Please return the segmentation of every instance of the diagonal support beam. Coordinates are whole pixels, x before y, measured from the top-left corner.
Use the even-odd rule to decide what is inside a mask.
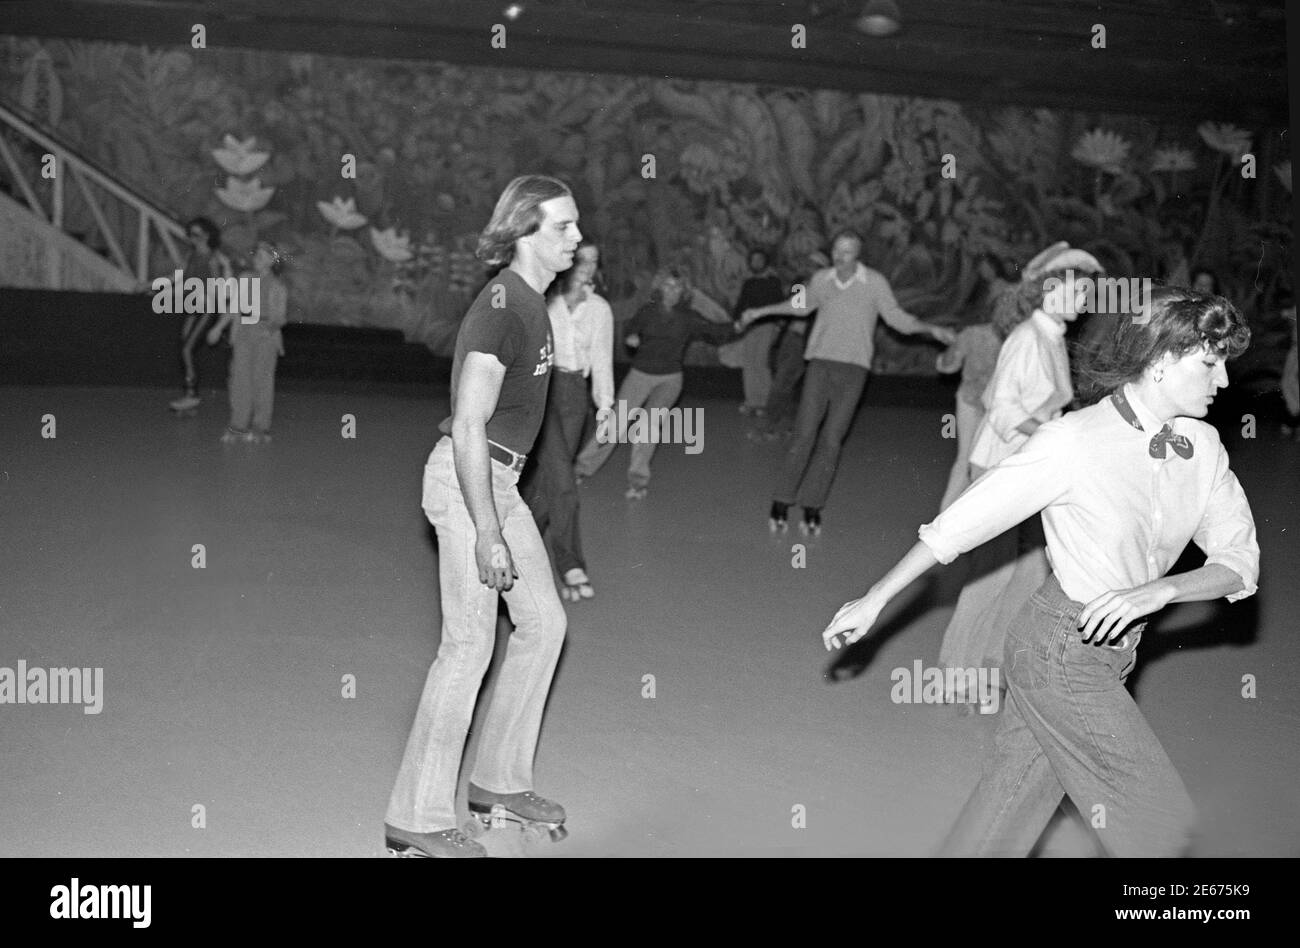
[[[0,134],[0,154],[14,179],[29,204],[32,211],[39,216],[41,220],[48,222],[49,218],[39,201],[18,164],[17,160],[4,136]]]
[[[80,171],[69,164],[65,164],[68,173],[72,175],[89,207],[99,230],[110,250],[118,266],[126,273],[132,273],[132,269],[118,242],[114,236],[96,200],[90,191]]]

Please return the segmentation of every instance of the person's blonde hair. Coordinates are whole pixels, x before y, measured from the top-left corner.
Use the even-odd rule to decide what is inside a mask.
[[[676,281],[681,285],[683,301],[688,297],[690,290],[690,283],[689,276],[683,268],[675,265],[668,265],[659,268],[654,275],[651,285],[650,302],[663,306],[663,285],[670,281]]]
[[[490,220],[478,239],[476,257],[489,267],[509,264],[514,258],[516,240],[536,232],[544,217],[539,205],[553,199],[573,195],[569,186],[557,178],[541,175],[525,175],[514,178],[505,188],[498,200]]]

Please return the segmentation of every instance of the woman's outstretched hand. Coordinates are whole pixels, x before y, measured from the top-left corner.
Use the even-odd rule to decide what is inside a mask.
[[[839,609],[822,635],[825,646],[827,650],[854,643],[866,635],[876,621],[885,603],[870,592],[858,599],[847,602]],[[842,643],[835,639],[841,635],[845,636]]]

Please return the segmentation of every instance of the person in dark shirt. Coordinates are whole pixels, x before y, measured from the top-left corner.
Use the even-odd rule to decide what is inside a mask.
[[[393,854],[450,857],[485,856],[485,848],[458,829],[454,803],[463,748],[482,680],[493,654],[499,598],[504,598],[515,626],[484,723],[468,791],[469,809],[483,819],[495,809],[515,821],[549,826],[553,838],[563,837],[564,808],[533,793],[533,759],[545,702],[566,630],[566,617],[553,581],[548,556],[533,517],[516,488],[519,476],[542,422],[553,359],[550,325],[543,294],[557,273],[571,268],[580,238],[577,208],[567,184],[545,176],[522,176],[507,185],[479,242],[477,256],[489,266],[506,265],[477,295],[458,331],[452,371],[451,416],[439,426],[443,434],[424,468],[422,505],[437,533],[442,618],[441,641],[425,685],[385,818],[386,843]]]
[[[777,320],[765,320],[754,326],[739,340],[719,349],[719,359],[725,365],[741,368],[744,396],[740,412],[762,419],[772,390],[773,380],[770,359],[773,345],[783,325]],[[786,297],[781,280],[770,266],[767,255],[762,249],[754,249],[748,258],[752,275],[744,281],[732,312],[732,320],[737,320],[745,310],[783,301]]]
[[[799,403],[799,390],[805,371],[804,351],[809,320],[789,319],[775,322],[780,328],[776,344],[775,369],[767,404],[764,412],[758,416],[755,427],[747,435],[752,441],[774,441],[792,434],[796,410]],[[808,256],[814,273],[829,266],[829,258],[819,250]],[[763,320],[747,331],[751,334],[772,320]],[[800,282],[805,285],[811,280],[811,273]]]
[[[221,232],[215,223],[206,217],[195,217],[187,224],[186,233],[191,245],[189,254],[183,267],[183,281],[195,278],[205,282],[211,278],[227,279],[232,277],[233,271],[229,258],[221,251]],[[202,401],[198,393],[198,375],[194,360],[194,349],[204,335],[210,320],[215,313],[228,311],[212,293],[205,293],[205,306],[202,312],[186,314],[182,324],[180,353],[183,370],[184,394],[170,403],[171,409],[179,414],[192,414]]]
[[[699,338],[721,345],[737,335],[732,324],[709,321],[691,308],[691,294],[686,276],[677,268],[664,268],[654,278],[651,301],[640,308],[625,326],[625,343],[635,351],[631,368],[620,387],[613,410],[601,413],[595,435],[578,456],[574,470],[579,479],[591,476],[606,462],[618,444],[629,440],[627,418],[636,409],[644,409],[652,422],[649,437],[633,438],[626,496],[630,499],[643,499],[650,479],[650,462],[663,433],[659,422],[678,400],[682,389],[684,356],[690,343]]]

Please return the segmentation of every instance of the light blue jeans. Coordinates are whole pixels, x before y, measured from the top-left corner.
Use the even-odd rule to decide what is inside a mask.
[[[983,776],[943,846],[944,856],[1028,856],[1065,795],[1094,830],[1107,853],[1114,856],[1174,857],[1187,849],[1195,823],[1195,809],[1180,776],[1123,684],[1134,667],[1141,631],[1130,631],[1115,645],[1084,644],[1076,622],[1083,605],[1066,598],[1053,574],[1031,597],[1007,631],[1003,667],[1010,688],[991,756],[987,759]]]
[[[424,471],[422,507],[437,533],[442,615],[441,642],[428,675],[387,811],[386,822],[393,827],[417,833],[437,832],[457,826],[454,802],[462,754],[480,686],[493,654],[499,596],[505,599],[514,628],[489,706],[471,779],[474,784],[495,794],[533,790],[533,760],[544,707],[566,630],[566,616],[556,590],[547,553],[532,516],[517,490],[518,474],[497,461],[491,461],[495,507],[518,575],[509,591],[501,594],[480,582],[475,555],[476,534],[454,468],[451,438],[444,437],[431,452]]]
[[[653,423],[656,408],[671,409],[681,395],[684,375],[681,371],[667,374],[651,374],[632,368],[625,377],[617,393],[614,411],[618,410],[618,402],[626,402],[626,412],[629,416],[635,408],[644,408]],[[594,475],[608,459],[620,444],[629,441],[629,427],[616,428],[612,418],[603,442],[599,439],[600,429],[579,454],[574,465],[575,476],[586,478]],[[650,463],[661,440],[670,434],[660,426],[657,433],[651,432],[631,443],[631,457],[627,474],[629,486],[636,488],[645,488],[651,480]]]

